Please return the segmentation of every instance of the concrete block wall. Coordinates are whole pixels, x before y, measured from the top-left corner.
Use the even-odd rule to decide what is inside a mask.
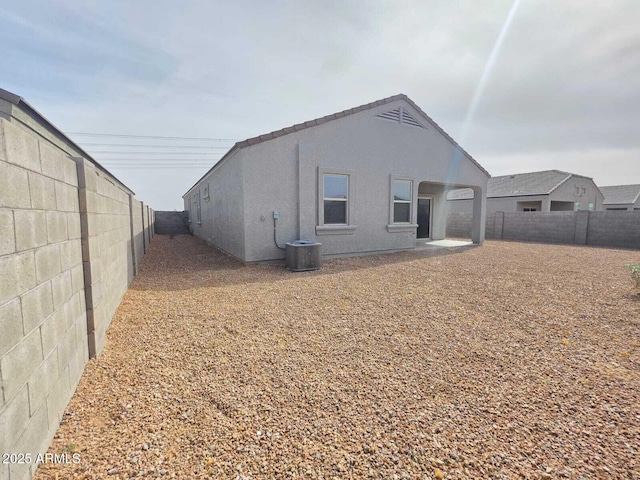
[[[598,212],[589,212],[589,220],[587,228],[587,243],[593,245],[640,249],[640,211],[602,211]]]
[[[125,292],[135,273],[135,268],[132,245],[130,202],[130,194],[86,159],[78,158],[77,162],[80,181],[79,199],[86,214],[82,219],[83,236],[82,240],[83,258],[87,287],[86,295],[89,350],[90,356],[98,355],[104,347],[106,331],[117,308]]]
[[[61,150],[20,124],[0,118],[0,386],[0,452],[45,452],[58,427],[61,417],[88,360],[86,314],[76,164]],[[33,465],[1,464],[0,479],[31,478]]]
[[[154,213],[156,221],[154,223],[155,230],[158,234],[169,235],[187,235],[191,234],[188,221],[188,212],[184,211],[158,211]]]
[[[149,208],[149,214],[150,224],[149,228],[150,236],[150,241],[152,241],[155,235],[156,223],[156,214],[155,210],[150,207]]]
[[[472,214],[469,213],[453,212],[448,214],[446,224],[446,235],[449,237],[457,237],[470,238],[472,229]]]
[[[537,212],[532,215],[530,212],[505,212],[504,215],[502,238],[506,240],[525,240],[535,242],[567,244],[574,243],[575,233],[575,216],[574,212]]]
[[[583,210],[572,212],[496,212],[487,214],[486,223],[486,238],[550,243],[571,244],[640,249],[640,211],[588,211]],[[447,225],[447,237],[470,237],[472,214],[453,212],[448,214]]]
[[[133,214],[134,194],[107,172],[84,158],[84,152],[21,99],[0,90],[0,453],[30,453],[33,458],[47,450],[90,356],[97,355],[104,347],[104,335],[144,253],[135,260],[135,239],[143,237],[143,212],[141,208]],[[0,480],[30,479],[35,470],[36,464],[0,464]],[[153,236],[153,209],[147,208],[149,241]]]
[[[155,212],[149,206],[142,203],[142,210],[143,232],[143,241],[144,251],[146,252],[149,247],[154,234]]]
[[[145,251],[143,216],[142,202],[132,198],[131,201],[132,235],[133,240],[134,268],[136,274],[139,272],[140,261],[144,255]]]

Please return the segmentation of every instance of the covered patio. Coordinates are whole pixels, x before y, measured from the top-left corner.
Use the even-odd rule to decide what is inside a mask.
[[[449,206],[446,200],[448,191],[463,188],[470,188],[474,191],[471,242],[475,244],[483,244],[485,237],[486,202],[486,190],[479,186],[421,181],[418,186],[416,205],[415,223],[417,224],[416,240],[418,245],[423,245],[429,242],[446,240],[446,225]]]

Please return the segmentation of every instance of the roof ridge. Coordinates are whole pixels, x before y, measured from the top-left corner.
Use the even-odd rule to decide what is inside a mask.
[[[405,93],[401,93],[335,113],[296,124],[236,142],[211,168],[190,187],[185,194],[189,192],[218,165],[226,159],[236,150],[254,145],[314,126],[323,124],[340,118],[399,100],[404,100],[422,116],[431,125],[446,138],[470,160],[475,165],[484,173],[491,178],[487,170],[465,150],[432,119],[414,102]]]
[[[575,174],[568,172],[556,169],[548,169],[546,170],[532,171],[526,172],[514,173],[502,175],[495,176],[491,177],[492,179],[506,177],[520,176],[522,175],[539,174],[549,172],[555,172],[568,175],[575,175]]]
[[[335,113],[297,124],[244,140],[236,143],[234,147],[244,148],[264,141],[278,137],[313,126],[322,124],[327,122],[333,120],[399,100],[404,100],[408,103],[435,128],[459,149],[483,172],[490,177],[488,171],[481,165],[428,115],[412,100],[405,93],[400,93],[395,95]]]
[[[558,188],[569,180],[574,174],[569,173],[567,172],[563,172],[558,170],[559,173],[562,173],[566,175],[566,177],[560,182],[548,191],[547,194],[550,194]]]
[[[281,136],[313,126],[318,125],[362,111],[366,110],[402,99],[409,100],[405,94],[400,93],[395,95],[344,110],[338,112],[313,119],[276,130],[260,135],[248,138],[233,145],[242,148],[253,145],[270,139],[277,138]]]

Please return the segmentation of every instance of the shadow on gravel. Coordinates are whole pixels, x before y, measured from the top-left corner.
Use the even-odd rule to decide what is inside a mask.
[[[312,277],[332,275],[344,272],[357,271],[426,259],[462,254],[479,246],[476,245],[452,248],[437,248],[393,253],[369,255],[361,255],[323,260],[323,269],[318,271],[300,272],[291,272],[286,269],[283,261],[259,265],[247,265],[196,237],[189,235],[175,235],[173,236],[156,236],[148,254],[143,258],[140,274],[135,278],[129,288],[133,290],[150,290],[175,291],[207,287],[223,287],[227,285],[262,283],[296,280]]]

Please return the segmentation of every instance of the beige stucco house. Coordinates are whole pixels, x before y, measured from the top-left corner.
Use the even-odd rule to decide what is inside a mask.
[[[185,210],[189,211],[191,230],[197,236],[245,262],[257,262],[284,258],[284,243],[300,239],[321,242],[323,255],[340,255],[414,249],[419,240],[444,239],[446,232],[446,190],[453,188],[469,188],[476,193],[471,208],[474,213],[472,241],[479,243],[484,241],[486,188],[489,174],[406,95],[391,97],[236,143],[217,163],[183,195]]]
[[[601,187],[600,188],[604,196],[603,206],[604,210],[627,210],[629,211],[640,210],[640,185],[636,184],[634,185],[621,185]]]
[[[540,212],[586,210],[602,210],[604,196],[591,178],[558,170],[543,171],[492,177],[487,183],[487,212]],[[460,189],[449,192],[447,197],[450,213],[472,212],[474,193],[471,189]]]

